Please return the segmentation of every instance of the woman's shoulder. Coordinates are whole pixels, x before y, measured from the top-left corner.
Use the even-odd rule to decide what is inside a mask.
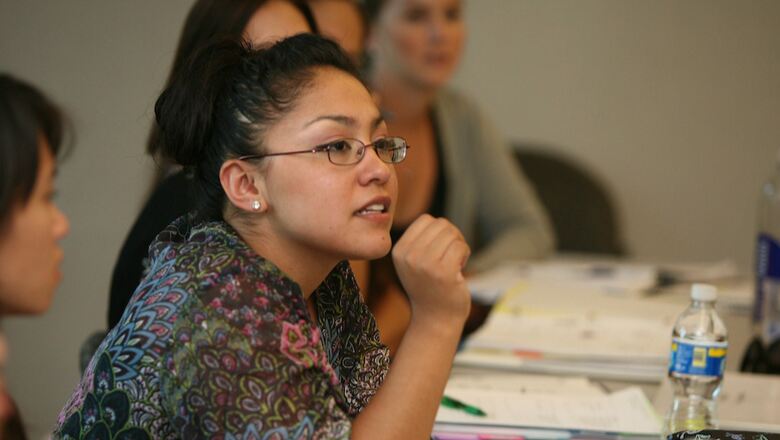
[[[490,132],[493,128],[491,122],[482,108],[472,97],[452,88],[446,88],[439,91],[436,98],[434,110],[439,128],[447,144],[458,145],[466,151],[471,151],[474,143],[479,143],[485,132]]]
[[[437,111],[445,113],[452,116],[471,117],[482,113],[480,107],[472,97],[456,89],[447,87],[439,91],[436,97],[435,105]]]
[[[174,222],[159,234],[152,246],[154,256],[148,273],[135,291],[117,328],[119,332],[126,328],[130,331],[147,330],[154,335],[161,351],[170,344],[171,329],[202,325],[204,315],[212,319],[223,320],[231,326],[258,325],[261,319],[273,321],[275,317],[289,315],[292,308],[307,309],[295,301],[299,296],[297,286],[271,263],[254,253],[228,224],[222,221],[198,222],[191,216],[185,216]],[[134,338],[119,338],[126,342]]]
[[[240,326],[259,323],[258,318],[249,315],[257,315],[273,322],[272,316],[287,316],[294,309],[299,313],[306,310],[299,287],[271,262],[253,251],[230,225],[223,221],[207,222],[188,226],[183,219],[171,225],[159,239],[160,255],[155,262],[149,275],[151,290],[178,291],[193,297],[187,305],[188,309],[199,308],[216,314],[227,322]],[[245,318],[252,322],[244,322]]]

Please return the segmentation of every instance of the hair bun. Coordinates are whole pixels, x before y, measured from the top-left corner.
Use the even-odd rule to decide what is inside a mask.
[[[207,45],[195,52],[178,75],[172,78],[169,86],[162,92],[155,105],[155,118],[160,131],[160,150],[163,157],[185,166],[195,166],[207,158],[209,151],[213,148],[212,143],[216,111],[220,105],[224,105],[224,89],[237,69],[241,69],[242,57],[248,49],[245,43],[232,40],[219,40]]]

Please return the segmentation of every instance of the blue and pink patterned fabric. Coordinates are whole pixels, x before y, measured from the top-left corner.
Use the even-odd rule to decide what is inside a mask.
[[[318,318],[314,325],[299,287],[270,262],[254,253],[226,222],[212,222],[191,226],[189,217],[182,217],[163,231],[150,248],[152,264],[148,275],[139,286],[118,325],[112,329],[97,350],[76,389],[59,416],[54,439],[162,439],[185,438],[244,439],[303,439],[348,438],[352,420],[367,404],[386,376],[389,363],[388,350],[380,343],[375,321],[359,296],[357,285],[347,262],[339,263],[313,294]]]

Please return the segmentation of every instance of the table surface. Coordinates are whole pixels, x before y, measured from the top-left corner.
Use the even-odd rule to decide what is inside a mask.
[[[753,336],[753,329],[750,309],[746,305],[744,300],[750,296],[742,297],[743,301],[741,307],[734,307],[733,302],[729,304],[724,295],[724,301],[717,305],[718,314],[723,320],[728,331],[729,349],[726,364],[726,371],[738,372],[745,351]],[[644,298],[654,302],[679,305],[681,313],[690,301],[690,285],[674,285],[658,291]],[[612,392],[620,390],[630,386],[638,386],[644,393],[650,402],[654,401],[661,387],[661,383],[641,383],[613,380],[590,379],[590,381],[602,387],[605,391]],[[732,290],[741,289],[742,294],[749,295],[750,285],[743,279],[736,279],[723,283],[719,287]],[[489,308],[478,308],[472,315],[471,328],[476,328],[487,316]],[[468,369],[454,368],[453,374],[466,373]],[[780,426],[780,414],[776,423]],[[663,417],[663,413],[658,415]]]

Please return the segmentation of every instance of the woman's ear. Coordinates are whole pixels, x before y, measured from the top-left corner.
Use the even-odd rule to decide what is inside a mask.
[[[264,195],[264,182],[262,177],[257,171],[256,167],[245,161],[235,159],[231,159],[223,163],[220,169],[219,176],[221,185],[229,201],[237,208],[243,211],[252,212],[265,212],[268,207]]]

